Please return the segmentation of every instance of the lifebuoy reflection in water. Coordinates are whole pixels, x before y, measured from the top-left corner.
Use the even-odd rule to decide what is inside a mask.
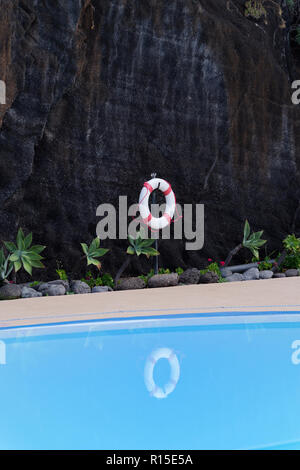
[[[144,372],[144,376],[145,384],[147,389],[150,393],[150,395],[155,397],[159,399],[166,398],[169,394],[173,392],[176,386],[180,376],[180,367],[178,359],[175,353],[171,349],[167,348],[161,348],[152,352],[146,363]],[[170,379],[163,388],[159,387],[155,384],[153,376],[154,370],[156,363],[161,359],[168,359],[171,369],[170,375]]]

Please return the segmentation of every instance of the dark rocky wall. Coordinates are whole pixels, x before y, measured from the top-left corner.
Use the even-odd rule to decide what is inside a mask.
[[[80,242],[91,240],[95,235],[97,206],[104,202],[117,203],[118,196],[128,194],[130,203],[136,201],[142,185],[153,170],[171,182],[179,203],[205,203],[205,245],[202,251],[185,253],[183,242],[161,242],[162,264],[171,267],[201,264],[208,257],[224,259],[228,251],[240,238],[244,219],[248,218],[253,229],[264,229],[270,250],[280,246],[281,239],[294,228],[300,230],[300,219],[294,219],[300,198],[299,183],[300,155],[300,106],[291,104],[291,80],[300,77],[291,57],[287,56],[284,39],[286,34],[275,7],[268,6],[268,24],[246,18],[243,13],[244,0],[168,0],[0,0],[0,78],[7,82],[7,105],[0,108],[0,239],[13,239],[18,226],[35,233],[35,242],[47,244],[47,275],[53,275],[57,260],[62,260],[67,270],[76,270]],[[115,271],[121,261],[124,242],[105,243],[115,249],[105,258],[104,269]]]

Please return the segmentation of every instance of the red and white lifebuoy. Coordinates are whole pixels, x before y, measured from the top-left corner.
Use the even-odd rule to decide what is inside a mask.
[[[172,189],[170,184],[166,181],[162,179],[158,178],[154,178],[146,182],[145,182],[139,198],[139,208],[140,212],[143,222],[153,229],[162,229],[171,223],[173,217],[175,212],[176,206],[176,202],[175,195]],[[165,212],[162,217],[159,218],[153,217],[149,209],[149,198],[151,194],[155,189],[160,189],[165,196],[166,200],[166,207]]]
[[[150,395],[155,397],[159,399],[166,398],[169,394],[173,392],[176,386],[180,376],[180,367],[178,359],[176,355],[173,351],[168,348],[160,348],[151,353],[151,355],[148,359],[145,366],[144,376],[145,384],[147,389],[150,393]],[[171,368],[170,380],[163,388],[159,387],[155,384],[153,376],[154,368],[156,364],[159,360],[164,358],[168,360]]]

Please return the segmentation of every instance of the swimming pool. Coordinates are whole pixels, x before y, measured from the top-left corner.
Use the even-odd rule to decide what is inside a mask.
[[[0,449],[248,449],[265,448],[300,449],[300,312],[262,312],[174,315],[168,317],[119,319],[0,329]]]

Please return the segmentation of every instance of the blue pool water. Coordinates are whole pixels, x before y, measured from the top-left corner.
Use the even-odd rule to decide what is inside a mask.
[[[256,314],[250,312],[242,315],[226,314],[191,315],[187,317],[102,321],[24,328],[0,329],[0,449],[240,449],[265,448],[300,449],[300,312]]]

